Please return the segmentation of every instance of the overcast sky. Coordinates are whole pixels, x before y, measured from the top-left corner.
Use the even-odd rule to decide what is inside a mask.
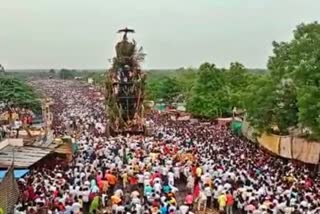
[[[227,66],[232,61],[239,61],[248,67],[261,68],[265,67],[268,57],[272,52],[272,41],[289,40],[296,25],[302,22],[311,22],[320,19],[320,0],[0,0],[0,61],[7,69],[24,68],[105,68],[109,66],[108,59],[113,58],[115,42],[122,37],[114,32],[121,28],[127,26],[136,29],[134,37],[137,42],[144,47],[147,56],[144,68],[176,68],[184,66],[197,66],[206,60],[221,66]]]

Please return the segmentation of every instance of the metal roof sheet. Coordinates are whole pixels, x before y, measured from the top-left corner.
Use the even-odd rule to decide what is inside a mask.
[[[13,154],[14,156],[14,164],[15,168],[27,168],[35,163],[47,155],[51,152],[51,149],[45,148],[34,147],[30,146],[14,147],[10,145],[7,146],[0,150],[0,167],[7,167],[11,165],[13,160]]]

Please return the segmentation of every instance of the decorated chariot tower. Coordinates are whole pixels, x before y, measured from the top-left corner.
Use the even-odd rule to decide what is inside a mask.
[[[145,75],[141,69],[140,65],[143,61],[145,56],[142,47],[139,48],[134,40],[129,41],[127,35],[129,33],[133,33],[136,31],[126,28],[118,31],[118,33],[123,33],[123,37],[121,41],[116,44],[116,57],[113,58],[112,63],[112,67],[107,71],[106,78],[106,109],[110,134],[113,135],[130,133],[131,134],[139,134],[145,132],[144,123],[144,110],[143,105],[144,97]]]

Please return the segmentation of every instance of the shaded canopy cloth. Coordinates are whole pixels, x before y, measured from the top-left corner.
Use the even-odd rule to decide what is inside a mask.
[[[232,121],[231,126],[231,131],[235,134],[239,136],[241,135],[242,126],[242,122],[240,121]]]
[[[155,103],[155,107],[154,105],[155,109],[156,109],[160,111],[165,111],[166,107],[167,106],[163,103],[157,103],[156,105]]]
[[[16,169],[18,170],[14,170],[14,177],[17,179],[22,177],[30,171],[27,169]],[[4,178],[7,171],[8,170],[0,170],[0,181]]]

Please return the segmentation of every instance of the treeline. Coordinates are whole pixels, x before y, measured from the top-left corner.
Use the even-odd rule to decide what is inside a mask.
[[[41,100],[40,102],[41,95],[36,91],[28,84],[24,81],[18,79],[11,76],[4,75],[0,75],[0,106],[3,107],[18,107],[30,109],[34,111],[35,112],[41,112]]]
[[[320,25],[316,22],[309,24],[300,24],[294,31],[293,39],[288,42],[273,42],[273,55],[269,57],[267,64],[268,72],[254,72],[238,62],[231,63],[229,68],[219,68],[211,63],[205,63],[196,69],[180,69],[174,72],[163,75],[151,73],[148,77],[147,88],[147,96],[154,100],[162,99],[166,102],[173,102],[177,97],[182,98],[186,103],[187,110],[199,117],[214,118],[229,115],[234,107],[245,111],[249,122],[260,132],[276,132],[282,134],[287,134],[298,131],[302,134],[311,138],[320,139]]]

